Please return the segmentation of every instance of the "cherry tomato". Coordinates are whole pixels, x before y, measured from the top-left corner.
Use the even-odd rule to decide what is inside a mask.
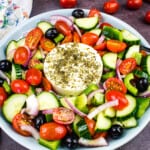
[[[96,45],[95,44],[94,49],[98,51],[101,51],[105,50],[106,46],[106,42],[104,40],[104,42],[98,45]]]
[[[63,107],[58,107],[60,108],[55,108],[53,111],[53,120],[58,123],[61,124],[71,124],[74,120],[75,116],[74,112],[70,109]]]
[[[112,27],[112,25],[106,22],[102,22],[104,23],[101,23],[100,28],[103,29],[105,27],[103,26],[108,26]]]
[[[77,2],[77,0],[60,0],[60,3],[61,7],[66,8],[72,8],[76,6]]]
[[[105,94],[105,97],[108,102],[109,101],[118,100],[119,104],[113,108],[117,109],[115,110],[121,110],[128,106],[128,101],[123,93],[119,92],[120,91],[111,90],[109,91]]]
[[[127,89],[122,81],[117,78],[113,77],[112,78],[108,78],[105,82],[104,84],[107,90],[114,90],[119,91],[125,94],[127,91]]]
[[[19,114],[16,114],[12,121],[12,125],[15,131],[20,134],[24,136],[31,136],[31,133],[28,132],[21,129],[21,126],[24,125],[29,125],[33,126],[33,123],[29,117],[25,114],[17,113]]]
[[[88,14],[88,17],[91,17],[98,16],[99,20],[102,18],[100,11],[95,8],[92,9],[91,8]]]
[[[1,108],[4,102],[7,98],[7,94],[3,87],[0,87],[0,106]]]
[[[65,126],[54,122],[48,122],[50,123],[46,123],[42,125],[41,124],[40,131],[40,137],[46,140],[59,140],[63,138],[65,138],[63,137],[67,134],[67,130]]]
[[[93,46],[95,45],[99,37],[97,37],[99,36],[95,34],[90,32],[87,32],[83,34],[81,38],[81,42],[88,45]]]
[[[86,116],[84,119],[88,127],[88,129],[91,135],[93,136],[95,132],[95,126],[96,124],[94,120],[90,119],[89,120]]]
[[[150,24],[150,11],[147,11],[145,15],[145,18],[144,18],[146,22]]]
[[[23,47],[18,47],[15,52],[14,55],[14,62],[17,64],[23,65],[26,64],[30,56],[29,52],[28,52],[27,48]]]
[[[43,36],[40,41],[41,48],[46,51],[48,52],[52,50],[55,46],[55,43],[50,40],[51,39],[48,39]]]
[[[127,0],[127,3],[126,4],[129,9],[139,9],[142,5],[143,1],[141,0]]]
[[[131,72],[135,69],[137,64],[135,59],[133,58],[128,58],[124,60],[123,60],[119,66],[119,70],[121,73],[121,74],[125,75]]]
[[[62,44],[70,42],[72,42],[73,38],[73,36],[70,32],[70,34],[66,35],[64,39],[61,43]]]
[[[73,34],[73,42],[78,43],[80,42],[80,37],[78,33],[74,31]]]
[[[28,92],[29,88],[29,86],[27,82],[23,80],[19,79],[15,79],[17,80],[13,80],[11,83],[11,88],[14,93],[19,93],[23,94],[27,92]]]
[[[37,27],[33,29],[27,34],[27,35],[25,39],[25,43],[31,50],[35,50],[33,49],[37,48],[38,44],[39,43],[41,38],[42,38],[43,33],[41,29]]]
[[[100,51],[97,51],[98,53],[101,57],[108,52],[104,50]]]
[[[127,46],[127,44],[123,42],[116,40],[108,40],[106,44],[108,50],[112,52],[117,53],[125,50]]]
[[[102,137],[106,138],[108,134],[107,132],[99,132],[95,133],[93,138],[96,139]]]
[[[35,68],[29,68],[31,69],[27,70],[25,77],[26,81],[31,85],[35,85],[35,86],[40,84],[42,80],[42,72],[39,70]]]
[[[44,91],[48,91],[52,90],[52,86],[50,82],[49,82],[47,78],[43,77],[42,78],[42,84]]]
[[[71,32],[71,30],[67,23],[61,20],[57,21],[55,24],[55,28],[56,28],[58,32],[62,33],[64,35],[69,35]]]
[[[103,6],[104,12],[111,14],[116,13],[119,9],[120,6],[118,1],[116,0],[107,0],[109,1],[105,2]]]

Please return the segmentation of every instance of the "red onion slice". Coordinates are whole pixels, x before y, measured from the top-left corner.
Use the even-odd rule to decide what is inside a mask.
[[[103,43],[104,39],[105,41],[105,36],[103,35],[101,35],[98,40],[96,44],[97,45],[101,45],[99,44]]]
[[[122,60],[118,59],[116,63],[116,74],[118,79],[122,81],[122,77],[119,70],[119,65],[121,64]]]
[[[65,97],[65,101],[74,112],[80,116],[83,117],[88,116],[86,114],[82,112],[78,109],[66,98]]]
[[[90,102],[93,97],[96,93],[103,93],[104,91],[104,89],[100,89],[96,90],[90,93],[87,98],[87,103],[90,104]]]
[[[31,51],[27,46],[23,46],[27,49],[28,53],[28,57],[25,63],[25,64],[22,65],[25,67],[28,65],[30,58],[31,60],[32,55]]]
[[[114,101],[107,102],[99,106],[93,111],[86,116],[90,119],[91,119],[95,117],[98,113],[110,107],[113,107],[118,105],[119,104],[118,100],[114,100]]]
[[[148,90],[144,92],[139,94],[140,97],[146,97],[144,98],[150,97],[150,91]]]
[[[53,114],[53,110],[55,109],[46,109],[48,110],[43,110],[42,113],[45,114]]]
[[[33,126],[29,125],[21,125],[21,129],[30,133],[31,133],[32,136],[37,140],[40,138],[39,133]]]
[[[79,27],[74,24],[73,26],[76,31],[81,38],[82,34],[79,28],[77,28]]]
[[[10,80],[5,73],[1,70],[0,71],[0,77],[5,80],[6,80],[9,85],[10,85]]]
[[[25,112],[30,115],[34,117],[34,116],[38,115],[39,110],[39,106],[38,101],[35,95],[31,95],[26,99],[26,103],[27,107],[25,108]]]
[[[62,21],[66,22],[71,29],[72,31],[73,29],[73,24],[72,19],[71,21],[68,17],[61,15],[52,15],[50,18],[50,22],[52,25],[56,25],[55,24],[58,20],[62,20]]]
[[[107,146],[108,144],[105,138],[104,137],[100,137],[96,139],[88,140],[90,139],[85,139],[81,137],[78,142],[80,142],[78,143],[84,146],[90,147],[94,147]]]

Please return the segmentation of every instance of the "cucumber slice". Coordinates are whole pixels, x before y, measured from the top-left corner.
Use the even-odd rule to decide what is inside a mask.
[[[148,73],[149,76],[150,74],[150,55],[147,55],[146,57],[142,59],[141,65],[143,70],[144,71]]]
[[[106,131],[110,129],[112,124],[111,120],[109,118],[105,117],[103,112],[100,112],[97,117],[97,119],[95,127],[95,131],[98,132],[102,131]]]
[[[32,58],[34,59],[38,59],[39,60],[43,59],[43,55],[39,49],[38,48]]]
[[[95,17],[91,17],[79,18],[75,19],[75,24],[80,28],[85,30],[89,30],[94,28],[94,26],[95,28],[98,23],[98,17],[97,16]]]
[[[102,58],[104,66],[110,68],[111,69],[115,69],[116,67],[117,58],[117,54],[115,53],[109,52],[105,54],[104,54]]]
[[[59,104],[57,99],[52,93],[48,92],[44,92],[46,91],[42,92],[37,96],[37,98],[39,105],[39,110],[44,110],[48,109],[55,108],[59,107]]]
[[[20,47],[21,46],[25,46],[25,38],[22,38],[17,41],[17,46]]]
[[[80,116],[76,115],[74,120],[73,123],[73,130],[79,137],[79,134],[77,124],[82,118]]]
[[[125,58],[135,58],[136,57],[135,54],[138,53],[139,53],[140,49],[140,45],[132,45],[134,46],[130,46],[125,55]]]
[[[126,30],[123,30],[121,31],[123,36],[123,40],[129,45],[136,45],[140,44],[140,39],[136,36],[134,35],[130,32]]]
[[[135,96],[137,96],[138,92],[138,89],[131,84],[131,80],[135,79],[134,78],[134,77],[133,73],[130,73],[126,75],[124,79],[124,83],[127,88],[129,92]]]
[[[137,105],[136,100],[133,96],[129,95],[126,95],[126,97],[128,101],[128,103],[129,103],[127,107],[126,107],[122,110],[117,110],[116,115],[117,118],[123,118],[128,116],[135,112],[136,108]]]
[[[109,118],[114,118],[116,114],[116,112],[114,108],[110,107],[111,108],[107,108],[104,112],[104,115]]]
[[[132,128],[137,126],[137,119],[136,121],[135,117],[130,117],[122,121],[121,122],[124,128]]]
[[[123,39],[122,32],[116,28],[108,26],[104,26],[103,31],[102,29],[102,34],[106,36],[107,38],[114,39],[121,41],[123,41]]]
[[[89,31],[89,32],[93,33],[99,36],[100,36],[102,30],[100,29],[96,28]]]
[[[43,32],[45,35],[45,32],[49,29],[53,27],[50,23],[51,22],[44,21],[40,21],[37,25]]]
[[[109,71],[111,72],[106,72],[106,73],[102,75],[102,79],[103,81],[107,80],[107,79],[115,76],[116,74],[116,72],[114,71]]]
[[[7,121],[12,122],[12,120],[16,114],[20,112],[25,103],[27,96],[23,94],[14,94],[12,95],[5,101],[3,106],[2,109],[3,114]]]
[[[87,95],[93,91],[98,89],[98,85],[91,83],[93,84],[88,85],[88,87],[82,92]]]
[[[13,54],[12,51],[17,48],[17,42],[13,40],[9,42],[6,49],[6,58],[10,61],[14,60],[13,59]],[[12,55],[9,54],[11,54],[12,52]]]
[[[96,93],[92,99],[91,102],[92,105],[97,106],[98,106],[104,103],[104,94],[100,93]]]
[[[51,150],[57,150],[61,142],[61,140],[48,141],[44,139],[41,138],[38,140],[39,144],[40,144],[46,147]]]
[[[20,65],[16,64],[12,64],[12,68],[11,77],[11,81],[15,80],[16,79],[21,79],[22,77],[22,69]]]

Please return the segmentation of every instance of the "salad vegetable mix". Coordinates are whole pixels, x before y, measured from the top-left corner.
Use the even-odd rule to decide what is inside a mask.
[[[70,17],[59,15],[54,15],[50,16],[50,21],[46,20],[39,21],[35,27],[29,31],[21,39],[9,41],[5,51],[6,55],[6,59],[0,61],[0,105],[3,117],[10,123],[15,131],[23,136],[32,136],[42,145],[50,149],[54,150],[62,146],[73,148],[85,146],[87,147],[108,146],[108,139],[120,139],[126,129],[138,126],[138,119],[141,118],[149,106],[150,100],[150,55],[140,47],[140,39],[127,30],[114,27],[110,22],[103,22],[101,14],[97,9],[90,9],[89,14],[85,14],[82,9],[75,9],[72,13]]]

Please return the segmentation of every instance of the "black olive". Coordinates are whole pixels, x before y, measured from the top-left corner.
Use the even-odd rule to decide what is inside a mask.
[[[141,92],[145,92],[143,91],[147,90],[148,86],[148,79],[144,78],[139,78],[138,80],[137,78],[136,85],[136,86],[140,93]]]
[[[0,63],[0,70],[5,71],[6,72],[11,71],[12,65],[12,63],[10,61],[6,60],[1,60]]]
[[[69,133],[71,134],[67,134],[63,139],[62,142],[62,146],[68,147],[69,149],[73,149],[77,147],[78,145],[78,139],[79,139],[77,135],[73,133]]]
[[[112,126],[109,130],[109,134],[111,138],[116,139],[120,137],[123,133],[123,127],[121,125],[117,124],[113,125]]]
[[[45,115],[41,114],[39,114],[39,115],[35,117],[33,121],[36,129],[39,130],[41,125],[47,122],[46,121]]]
[[[55,29],[57,28],[51,28],[47,30],[45,34],[45,37],[51,40],[52,40],[59,34],[57,30]]]
[[[76,18],[83,18],[84,16],[84,11],[81,9],[76,9],[72,12],[72,16]]]
[[[2,86],[4,82],[4,79],[0,78],[0,86]]]

